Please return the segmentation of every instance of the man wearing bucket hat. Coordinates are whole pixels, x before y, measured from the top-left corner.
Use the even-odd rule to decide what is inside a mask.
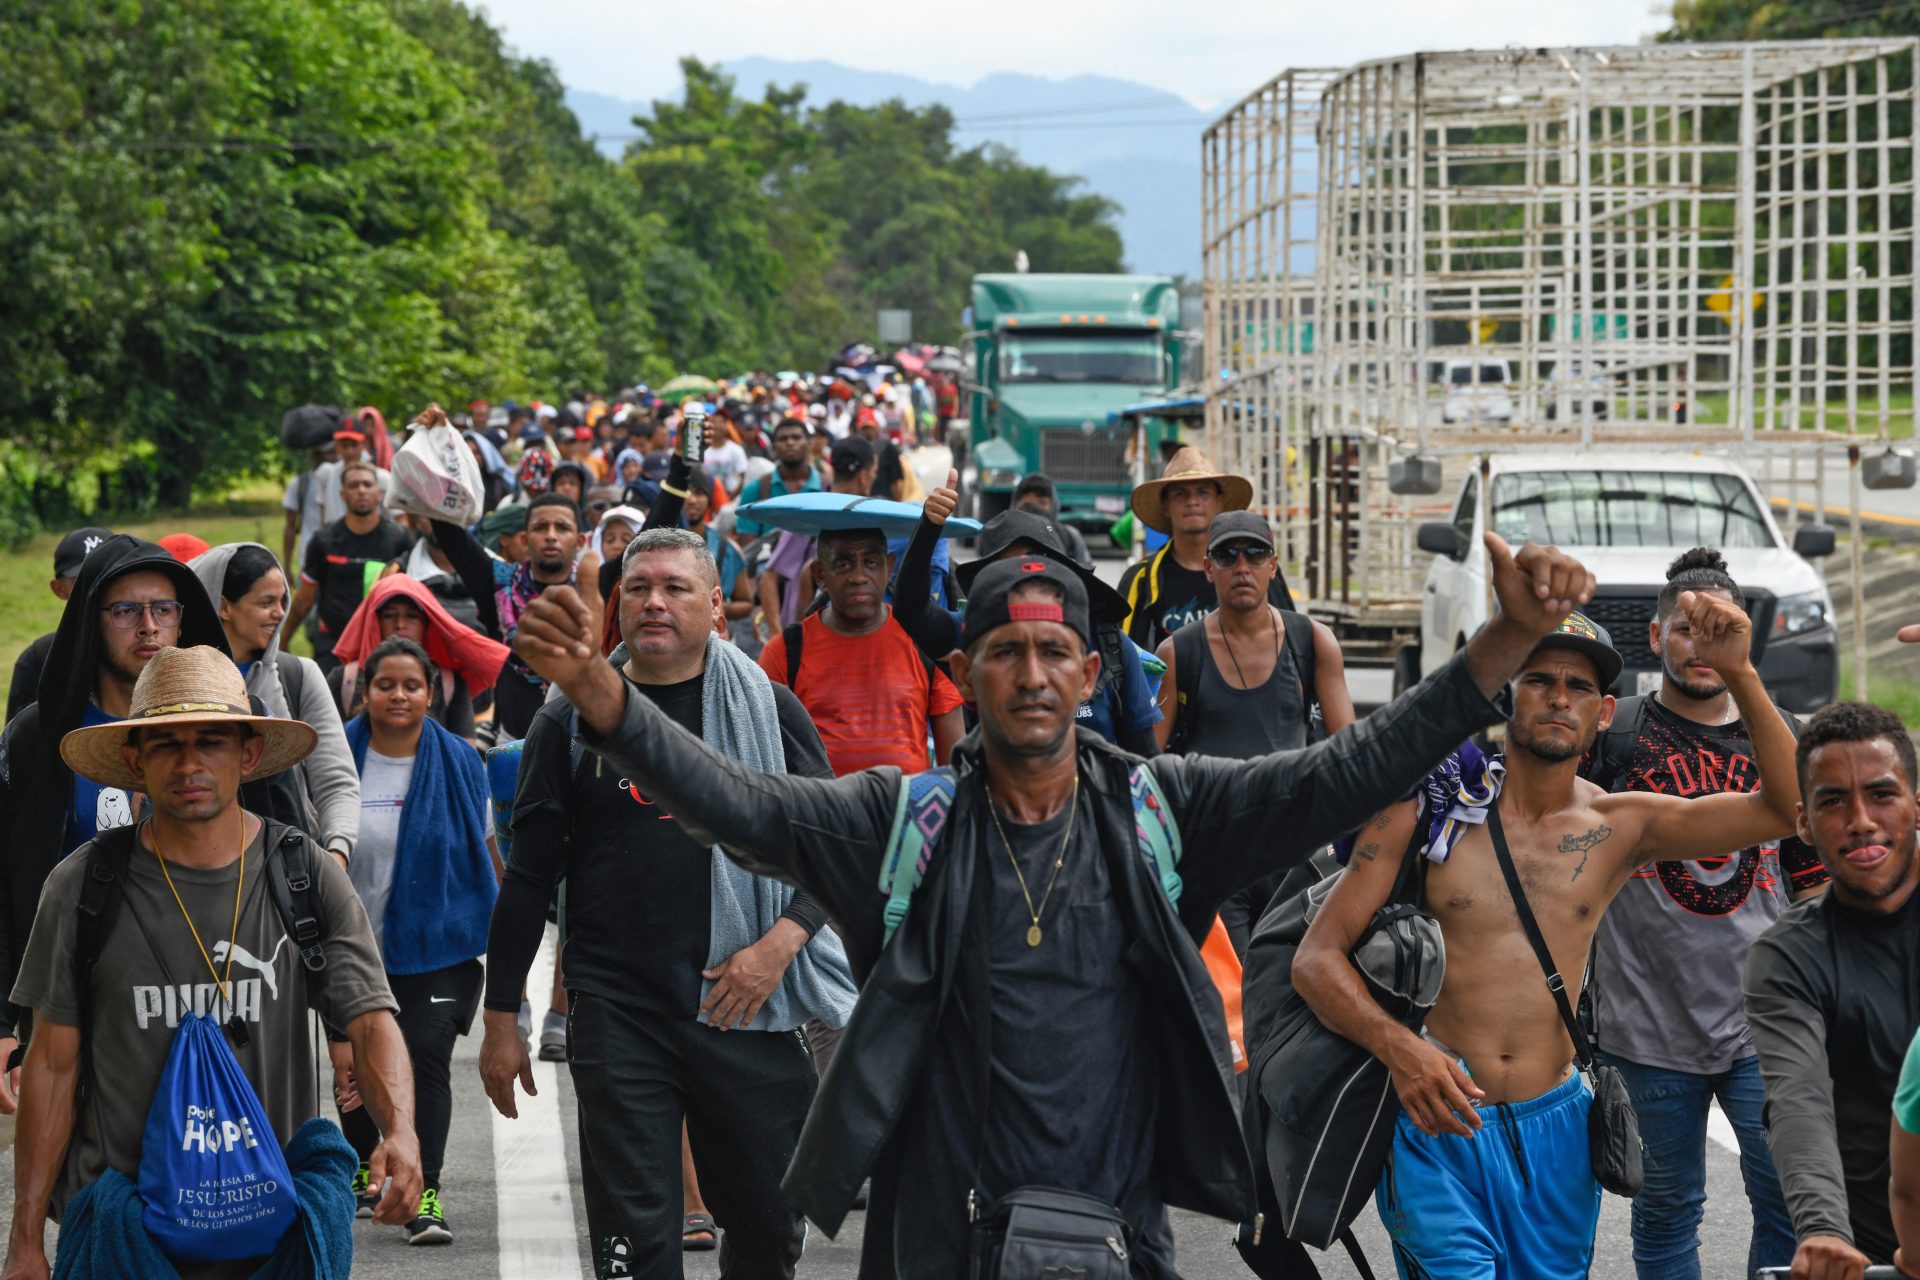
[[[1218,596],[1206,570],[1209,533],[1213,522],[1222,512],[1246,510],[1252,501],[1252,485],[1246,478],[1222,472],[1197,447],[1181,447],[1168,462],[1164,474],[1135,488],[1131,501],[1134,518],[1171,538],[1165,546],[1127,569],[1118,588],[1130,607],[1126,630],[1135,643],[1151,652],[1172,632],[1215,611]],[[1276,572],[1268,590],[1269,602],[1279,609],[1293,609],[1293,600],[1282,576]]]
[[[968,1198],[988,1205],[1025,1184],[1070,1191],[1114,1207],[1125,1224],[1100,1251],[1140,1248],[1133,1275],[1172,1276],[1175,1264],[1146,1229],[1168,1205],[1251,1222],[1253,1174],[1240,1133],[1225,1015],[1198,949],[1223,899],[1263,872],[1292,865],[1391,801],[1464,738],[1502,714],[1494,703],[1535,643],[1592,593],[1592,576],[1562,552],[1529,546],[1517,556],[1488,536],[1501,611],[1447,668],[1344,733],[1307,749],[1238,762],[1201,757],[1138,759],[1074,725],[1100,671],[1087,588],[1073,568],[1041,556],[993,561],[975,579],[953,667],[957,685],[979,710],[980,727],[955,749],[947,804],[906,804],[924,784],[882,767],[829,781],[757,774],[714,752],[628,688],[598,655],[596,618],[570,591],[550,591],[523,617],[517,649],[558,685],[577,711],[580,741],[693,832],[751,870],[803,885],[830,909],[864,989],[784,1183],[806,1216],[833,1233],[872,1172],[861,1274],[927,1278],[964,1274],[969,1256]]]
[[[133,1179],[140,1171],[151,1102],[184,1015],[198,1013],[221,1023],[298,1180],[303,1150],[335,1154],[336,1140],[295,1133],[316,1116],[309,1008],[349,1036],[356,1088],[387,1137],[375,1157],[378,1175],[391,1180],[376,1216],[396,1224],[412,1217],[422,1187],[418,1145],[413,1135],[411,1070],[369,924],[344,871],[298,833],[242,808],[240,784],[294,766],[314,748],[316,732],[303,722],[253,715],[241,676],[223,650],[163,648],[140,675],[124,720],[74,729],[61,740],[60,754],[76,775],[146,795],[148,816],[135,826],[108,830],[49,874],[11,999],[35,1012],[35,1031],[26,1058],[16,1145],[18,1177],[7,1273],[44,1274],[43,1225],[110,1169]],[[275,898],[298,891],[319,934],[294,940]],[[111,1086],[95,1083],[95,1064],[111,1064]],[[88,1203],[94,1215],[110,1211],[96,1195]],[[103,899],[94,882],[113,884]],[[353,1161],[342,1160],[342,1187]],[[323,1235],[343,1224],[320,1222]]]
[[[1527,1277],[1584,1277],[1590,1268],[1608,1147],[1637,1150],[1611,1107],[1594,1110],[1594,1123],[1611,1142],[1590,1139],[1588,1073],[1602,1093],[1625,1098],[1613,1067],[1593,1071],[1585,1034],[1573,1039],[1573,1015],[1594,934],[1608,906],[1635,870],[1649,862],[1685,861],[1777,839],[1792,832],[1798,799],[1794,737],[1751,665],[1751,619],[1729,597],[1712,591],[1686,591],[1678,599],[1699,659],[1720,674],[1751,731],[1758,790],[1692,798],[1643,792],[1606,793],[1578,776],[1583,756],[1612,718],[1615,700],[1606,693],[1623,665],[1605,630],[1577,611],[1539,641],[1515,678],[1505,760],[1465,749],[1434,776],[1446,783],[1385,810],[1357,839],[1348,868],[1313,919],[1291,967],[1294,986],[1324,1025],[1364,1048],[1389,1068],[1402,1108],[1375,1198],[1403,1275],[1488,1275],[1498,1264]],[[1423,901],[1445,939],[1445,979],[1422,1033],[1410,1030],[1381,1007],[1350,955],[1377,911],[1393,897],[1405,851],[1416,851],[1426,858]],[[1276,1082],[1296,1066],[1282,1050],[1267,1063]]]

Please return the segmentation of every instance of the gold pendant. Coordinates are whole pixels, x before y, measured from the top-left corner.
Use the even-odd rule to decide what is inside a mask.
[[[1042,940],[1043,934],[1040,926],[1036,923],[1031,925],[1026,935],[1026,940],[1029,947],[1037,947]]]

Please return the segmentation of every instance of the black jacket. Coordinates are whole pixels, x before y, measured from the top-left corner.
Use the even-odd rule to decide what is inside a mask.
[[[955,750],[960,784],[953,810],[907,918],[883,952],[884,904],[877,877],[899,797],[898,770],[883,767],[828,781],[759,774],[723,759],[640,697],[629,696],[623,721],[603,739],[583,730],[582,743],[606,757],[701,840],[713,840],[746,868],[803,885],[832,912],[863,990],[861,999],[814,1105],[784,1186],[800,1210],[830,1233],[837,1231],[865,1176],[879,1162],[884,1175],[952,1153],[890,1149],[895,1127],[920,1080],[937,1025],[979,954],[961,947],[979,859],[945,854],[983,847],[983,790],[977,734]],[[1153,1182],[1168,1203],[1230,1220],[1249,1220],[1253,1211],[1252,1169],[1240,1134],[1231,1060],[1219,999],[1197,950],[1221,902],[1253,877],[1296,862],[1393,802],[1464,739],[1503,714],[1475,686],[1461,657],[1374,715],[1320,744],[1251,761],[1158,757],[1151,764],[1184,840],[1182,899],[1176,914],[1137,856],[1126,772],[1135,759],[1086,731],[1077,735],[1081,775],[1095,796],[1103,852],[1162,1027],[1162,1073]],[[891,1191],[880,1178],[870,1207],[862,1274],[892,1274]]]
[[[155,571],[171,577],[184,608],[180,646],[210,645],[229,653],[224,630],[202,584],[190,569],[159,546],[123,533],[101,543],[83,564],[61,618],[41,676],[37,701],[11,720],[0,738],[0,975],[6,984],[0,995],[0,1033],[14,1025],[13,1011],[3,998],[11,992],[46,877],[61,858],[71,817],[73,776],[58,753],[62,737],[80,724],[95,689],[100,647],[99,599],[109,583],[133,571]]]

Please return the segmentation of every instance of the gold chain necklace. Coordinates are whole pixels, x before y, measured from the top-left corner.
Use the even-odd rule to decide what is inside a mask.
[[[147,839],[155,854],[164,878],[186,922],[203,959],[220,990],[222,1000],[231,1017],[238,1018],[231,995],[231,971],[237,943],[237,935],[241,909],[241,897],[244,884],[246,839],[244,814],[240,820],[242,838],[234,910],[234,918],[225,975],[216,968],[178,891],[171,879],[164,856],[158,848],[152,821],[148,822]]]
[[[1044,936],[1040,921],[1054,889],[1069,845],[1077,816],[1077,803],[1080,781],[1076,771],[1068,821],[1061,846],[1038,908],[1034,905],[1029,888],[993,803],[990,788],[986,787],[989,810],[996,830],[1007,851],[1025,900],[1031,923],[1025,935],[1027,944],[1030,948],[1039,946]]]

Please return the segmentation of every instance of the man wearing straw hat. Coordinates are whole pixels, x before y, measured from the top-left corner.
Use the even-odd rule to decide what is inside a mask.
[[[147,795],[151,814],[137,825],[105,832],[59,864],[48,876],[11,999],[35,1012],[35,1029],[25,1061],[16,1143],[17,1181],[7,1275],[47,1275],[43,1227],[109,1170],[136,1177],[151,1104],[183,1015],[196,1012],[220,1022],[300,1182],[303,1155],[328,1145],[323,1131],[294,1135],[316,1116],[309,1007],[349,1036],[353,1060],[336,1087],[366,1103],[385,1137],[372,1162],[375,1185],[388,1181],[375,1220],[398,1224],[413,1216],[421,1191],[420,1152],[414,1135],[411,1069],[378,951],[358,898],[341,866],[308,845],[306,907],[319,921],[323,967],[309,968],[274,902],[301,868],[282,845],[290,829],[246,811],[238,802],[240,783],[297,765],[315,746],[316,732],[303,722],[252,715],[241,675],[226,654],[212,646],[161,649],[135,683],[126,720],[71,730],[59,744],[63,759],[80,776]],[[88,982],[79,977],[82,901],[94,903],[101,923]],[[117,907],[87,897],[88,879],[117,868]],[[93,1064],[111,1073],[111,1087],[95,1085]]]
[[[1132,641],[1150,652],[1180,627],[1203,619],[1218,607],[1217,594],[1206,570],[1209,529],[1221,512],[1247,510],[1253,498],[1252,485],[1246,478],[1221,471],[1198,449],[1187,445],[1174,454],[1161,477],[1136,487],[1130,500],[1134,517],[1151,529],[1170,536],[1170,541],[1145,559],[1129,567],[1119,586],[1131,609],[1126,628]],[[1291,611],[1294,603],[1282,575],[1277,571],[1267,590],[1270,604]]]

